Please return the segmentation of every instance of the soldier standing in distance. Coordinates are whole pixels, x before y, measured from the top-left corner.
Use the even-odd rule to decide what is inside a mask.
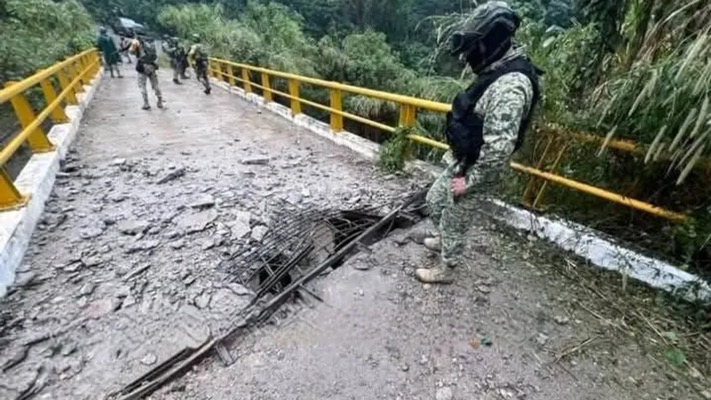
[[[188,58],[195,70],[197,80],[203,84],[205,89],[204,93],[208,95],[211,93],[211,88],[208,76],[207,71],[209,65],[208,60],[208,56],[201,43],[200,36],[197,34],[193,34],[192,37],[194,43],[191,47],[188,54]]]
[[[149,80],[157,98],[157,108],[164,108],[164,103],[157,75],[158,66],[157,61],[157,53],[153,43],[139,36],[131,42],[129,51],[137,57],[136,70],[138,73],[138,85],[141,92],[144,103],[142,107],[143,110],[151,110],[147,90],[147,83]]]
[[[170,60],[171,67],[173,70],[173,82],[179,85],[183,83],[180,81],[181,73],[180,75],[182,61],[180,60],[179,45],[177,38],[172,38],[165,35],[163,39],[162,46],[164,52],[169,56]]]
[[[431,188],[427,196],[430,213],[438,232],[437,236],[425,238],[425,247],[441,253],[441,263],[432,269],[421,268],[416,271],[417,280],[427,283],[453,283],[456,267],[460,266],[468,228],[472,221],[481,194],[486,194],[500,179],[512,154],[522,146],[525,133],[529,126],[533,111],[540,97],[539,76],[542,72],[529,61],[524,49],[513,45],[513,39],[521,18],[505,1],[492,1],[477,7],[467,22],[464,30],[455,34],[452,39],[452,54],[464,58],[477,76],[475,82],[466,90],[458,94],[447,117],[446,135],[451,148],[448,166]]]
[[[107,29],[104,27],[100,27],[100,34],[97,40],[96,46],[99,48],[103,55],[104,64],[106,69],[110,70],[110,75],[113,79],[115,77],[114,70],[116,71],[118,78],[123,78],[119,67],[120,57],[119,51],[116,46],[113,39],[109,35]]]

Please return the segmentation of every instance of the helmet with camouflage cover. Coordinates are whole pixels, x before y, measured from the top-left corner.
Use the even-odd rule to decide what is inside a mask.
[[[463,29],[452,36],[452,54],[466,59],[476,74],[499,59],[511,48],[513,37],[521,22],[519,15],[505,1],[491,1],[477,7],[463,25]]]

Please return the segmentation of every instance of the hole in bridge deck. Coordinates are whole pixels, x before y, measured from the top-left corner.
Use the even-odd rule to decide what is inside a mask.
[[[354,249],[333,259],[341,249],[350,244],[382,219],[382,214],[376,207],[368,207],[357,210],[314,210],[278,216],[279,223],[272,227],[265,237],[261,246],[238,255],[229,269],[236,279],[254,290],[258,299],[280,293],[311,270],[327,261],[331,262],[330,269],[337,269],[350,256],[382,239],[392,230],[410,227],[420,220],[422,216],[417,209],[402,214],[391,223],[379,229],[364,242],[358,243]]]

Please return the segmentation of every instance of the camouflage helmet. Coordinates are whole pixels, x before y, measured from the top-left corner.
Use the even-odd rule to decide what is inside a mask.
[[[475,71],[484,67],[502,56],[511,46],[513,37],[521,22],[519,15],[509,4],[503,1],[491,1],[478,6],[464,23],[461,30],[452,35],[452,55],[461,56],[467,60]]]
[[[103,26],[101,26],[99,30],[100,34],[106,34],[107,32],[107,28]]]

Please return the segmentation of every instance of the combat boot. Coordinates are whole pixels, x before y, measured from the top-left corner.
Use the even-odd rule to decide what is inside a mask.
[[[453,283],[455,278],[455,270],[451,267],[444,264],[440,264],[434,268],[428,269],[422,268],[415,271],[416,278],[422,283],[426,283],[449,284]]]
[[[442,244],[441,237],[437,236],[435,237],[428,237],[424,239],[423,243],[426,248],[434,252],[440,252],[442,248]]]
[[[143,107],[142,105],[142,110],[151,110],[151,108],[150,104],[146,103],[144,103]]]
[[[162,98],[159,98],[157,103],[157,107],[160,109],[163,109],[164,107],[164,102]]]

